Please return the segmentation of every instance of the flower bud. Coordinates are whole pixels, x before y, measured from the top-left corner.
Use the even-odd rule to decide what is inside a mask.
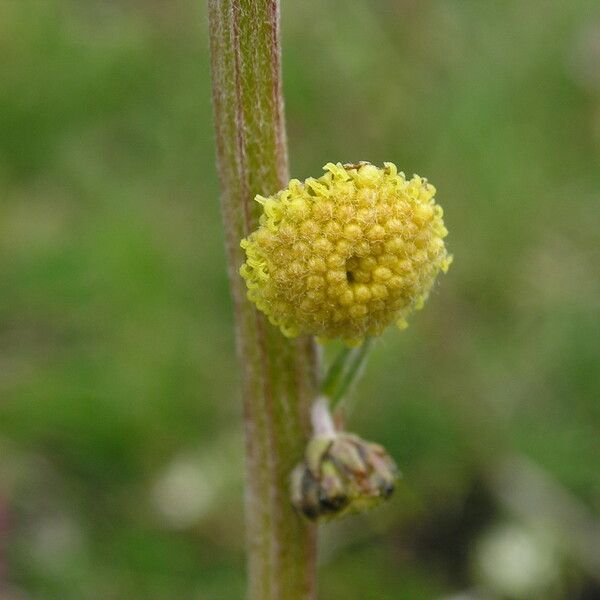
[[[356,435],[344,432],[336,432],[327,436],[318,435],[310,440],[306,449],[304,461],[295,468],[292,474],[292,504],[309,519],[316,519],[322,517],[331,518],[351,513],[361,512],[374,506],[392,495],[399,473],[395,463],[382,446],[362,439]]]

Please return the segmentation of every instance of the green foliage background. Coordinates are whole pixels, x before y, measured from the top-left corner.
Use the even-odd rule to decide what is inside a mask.
[[[357,393],[349,428],[384,444],[400,465],[405,478],[392,503],[370,514],[323,528],[320,598],[352,600],[463,598],[600,598],[600,585],[587,535],[600,513],[600,54],[600,11],[593,1],[329,0],[283,1],[284,78],[292,176],[318,175],[325,161],[392,160],[402,169],[427,176],[438,188],[456,262],[406,332],[389,331],[377,345]],[[0,8],[0,599],[143,600],[242,598],[244,585],[240,408],[214,159],[205,9],[202,0],[2,0]],[[549,486],[525,476],[525,511],[520,510],[515,467],[499,486],[497,474],[507,459],[528,464]],[[510,567],[506,569],[501,556],[530,558]]]

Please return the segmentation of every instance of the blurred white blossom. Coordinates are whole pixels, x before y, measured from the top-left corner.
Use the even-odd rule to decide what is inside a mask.
[[[559,564],[551,546],[525,529],[511,524],[496,526],[485,535],[477,546],[475,562],[476,573],[484,586],[502,597],[518,600],[530,600],[553,586],[559,579]]]

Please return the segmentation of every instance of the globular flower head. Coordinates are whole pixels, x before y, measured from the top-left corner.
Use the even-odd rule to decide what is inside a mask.
[[[249,299],[287,336],[313,334],[323,338],[341,338],[350,343],[358,343],[366,336],[379,335],[393,321],[404,329],[407,315],[425,301],[439,271],[446,271],[450,263],[443,239],[447,234],[442,217],[442,210],[434,201],[435,188],[419,175],[408,180],[392,163],[385,163],[382,169],[368,163],[348,165],[330,163],[324,166],[325,174],[317,179],[291,180],[287,188],[268,198],[256,197],[264,207],[258,229],[241,242],[248,258],[240,271],[246,281]]]
[[[304,461],[297,466],[292,474],[292,504],[301,512],[310,519],[338,517],[347,514],[360,512],[375,506],[392,495],[398,475],[396,464],[380,445],[366,441],[353,434],[344,432],[337,432],[330,436],[316,436],[309,441],[306,449]]]

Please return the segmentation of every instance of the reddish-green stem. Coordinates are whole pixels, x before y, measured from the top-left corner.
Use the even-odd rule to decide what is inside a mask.
[[[289,501],[289,475],[295,463],[301,459],[309,429],[309,407],[316,394],[316,354],[312,338],[285,339],[245,298],[245,285],[237,271],[245,258],[239,245],[241,239],[257,226],[260,207],[253,199],[256,194],[269,195],[285,186],[288,178],[286,142],[281,84],[278,0],[209,0],[209,20],[217,152],[230,281],[235,310],[238,356],[241,367],[246,437],[246,531],[249,562],[249,599],[254,600],[306,600],[315,598],[315,528],[296,514]]]

